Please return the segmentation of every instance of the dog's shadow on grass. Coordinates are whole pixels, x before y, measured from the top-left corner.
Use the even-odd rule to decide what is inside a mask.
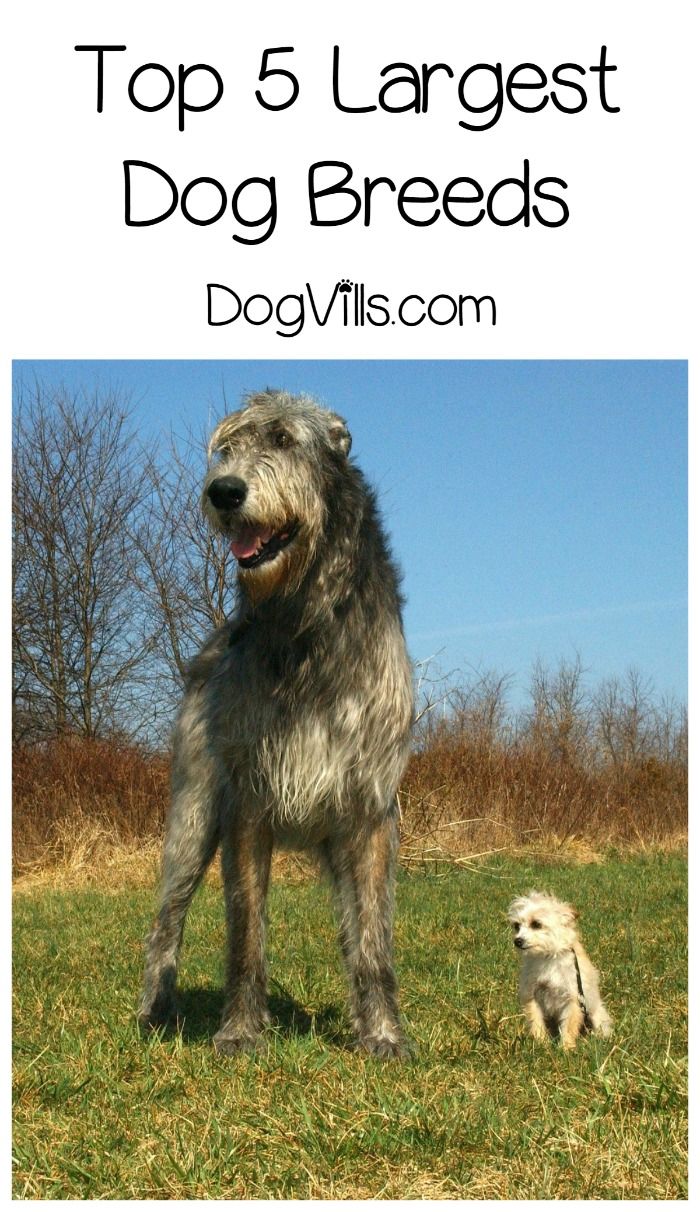
[[[268,1003],[272,1018],[271,1029],[284,1038],[299,1038],[314,1035],[328,1045],[347,1047],[348,1035],[341,1008],[330,1003],[316,1012],[311,1012],[298,1002],[288,990],[278,985],[276,991],[271,992]],[[180,1031],[183,1041],[192,1043],[210,1040],[219,1027],[224,1003],[223,990],[206,986],[194,986],[179,990],[177,1021],[169,1025],[164,1034],[165,1039]]]

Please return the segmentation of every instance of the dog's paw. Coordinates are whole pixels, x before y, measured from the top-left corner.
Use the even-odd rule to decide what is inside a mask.
[[[593,1029],[593,1033],[598,1036],[605,1039],[610,1038],[613,1031],[613,1023],[607,1014],[597,1019],[594,1019]]]
[[[260,1042],[260,1033],[224,1027],[213,1036],[214,1049],[220,1054],[226,1056],[232,1056],[244,1053],[250,1053],[254,1051]]]
[[[149,1032],[172,1024],[177,1021],[177,1006],[174,996],[169,993],[160,992],[153,998],[142,997],[137,1013],[137,1024],[142,1031]]]
[[[384,1035],[382,1036],[366,1036],[358,1039],[355,1046],[357,1050],[363,1051],[372,1057],[383,1060],[394,1059],[404,1060],[409,1058],[411,1054],[410,1046],[404,1037],[399,1037]]]

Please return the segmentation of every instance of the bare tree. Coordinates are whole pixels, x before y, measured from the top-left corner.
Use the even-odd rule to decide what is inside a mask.
[[[38,384],[31,394],[21,390],[15,408],[13,439],[13,549],[14,601],[13,634],[15,722],[20,737],[32,738],[72,731],[91,737],[116,729],[134,730],[147,688],[141,679],[142,665],[155,644],[155,630],[144,610],[132,576],[136,549],[130,536],[130,522],[142,501],[146,487],[142,460],[130,424],[128,404],[116,393],[95,391],[90,395],[72,396],[63,391],[47,392]]]
[[[149,458],[146,467],[150,488],[133,530],[134,540],[140,554],[138,586],[149,614],[159,625],[162,689],[164,703],[180,693],[187,663],[197,650],[208,631],[221,624],[232,609],[235,578],[228,565],[231,559],[221,537],[212,533],[204,519],[200,504],[206,445],[204,438],[187,437],[179,440],[172,433],[168,448]]]
[[[534,742],[549,750],[553,756],[562,761],[573,762],[586,756],[589,739],[589,713],[583,681],[584,670],[580,658],[578,653],[571,662],[562,659],[554,672],[549,671],[540,660],[535,662],[531,678],[530,691],[532,706],[527,723],[526,732]]]
[[[477,669],[460,685],[453,690],[450,696],[450,704],[458,728],[472,737],[492,745],[505,738],[508,718],[508,694],[514,675],[490,670],[483,671]]]
[[[593,699],[594,715],[599,742],[605,755],[618,765],[634,761],[657,749],[657,727],[661,722],[653,705],[653,686],[650,680],[643,677],[637,669],[630,668],[622,681],[615,677],[607,679],[600,686]]]
[[[676,762],[686,766],[688,759],[688,717],[686,704],[680,704],[673,696],[664,697],[653,707],[653,740],[655,756],[665,762]]]

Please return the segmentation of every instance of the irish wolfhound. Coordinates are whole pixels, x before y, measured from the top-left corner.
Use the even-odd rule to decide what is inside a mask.
[[[238,565],[238,609],[235,619],[215,632],[192,664],[175,732],[173,793],[165,840],[161,907],[148,943],[144,990],[138,1015],[142,1025],[160,1025],[174,1014],[177,958],[188,906],[206,868],[221,843],[228,940],[227,986],[221,1026],[213,1041],[225,1053],[251,1047],[268,1019],[264,949],[265,903],[273,844],[315,850],[331,878],[340,920],[340,943],[348,975],[353,1025],[359,1045],[378,1057],[403,1053],[392,952],[393,882],[398,839],[396,789],[406,761],[413,710],[411,670],[403,636],[398,578],[377,513],[375,500],[360,471],[348,460],[351,438],[343,419],[306,398],[269,391],[249,398],[244,408],[226,417],[214,431],[202,501],[208,521],[228,538]]]

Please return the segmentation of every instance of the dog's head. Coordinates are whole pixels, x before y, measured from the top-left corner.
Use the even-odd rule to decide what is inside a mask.
[[[324,526],[333,477],[346,463],[352,440],[344,420],[306,397],[273,390],[248,397],[244,408],[225,417],[216,428],[209,443],[209,465],[202,496],[202,509],[212,528],[225,535],[236,560],[240,580],[253,598],[264,598],[275,592],[292,592],[308,567]]]
[[[514,946],[521,952],[543,955],[552,955],[570,949],[577,937],[576,925],[577,913],[570,905],[548,894],[532,891],[526,895],[516,898],[511,902],[508,911],[508,919],[512,926]]]

